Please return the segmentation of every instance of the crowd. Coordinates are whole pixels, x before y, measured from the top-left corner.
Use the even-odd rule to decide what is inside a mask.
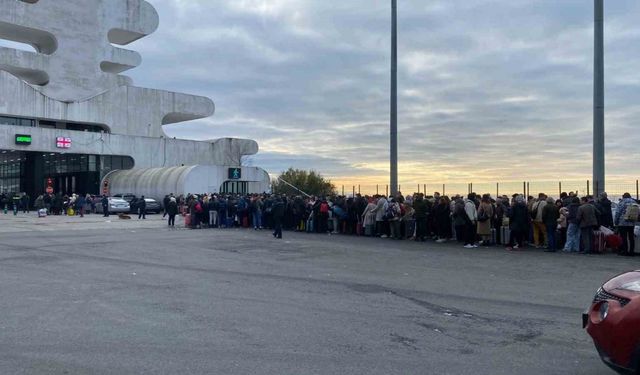
[[[418,241],[434,240],[438,242],[457,241],[466,248],[495,245],[503,245],[510,251],[530,246],[550,252],[600,253],[608,246],[622,255],[634,256],[635,238],[634,228],[640,217],[640,206],[627,192],[617,204],[612,203],[604,192],[597,199],[591,196],[578,197],[575,193],[562,193],[557,200],[542,193],[536,197],[517,195],[493,198],[490,194],[447,197],[436,193],[431,197],[419,193],[404,197],[401,193],[395,196],[316,197],[286,196],[264,194],[246,195],[209,194],[180,196],[167,195],[164,199],[165,215],[169,215],[169,226],[175,225],[175,215],[184,214],[189,228],[210,228],[251,227],[255,230],[266,228],[273,229],[275,237],[282,238],[282,229],[304,232],[372,236],[397,240],[406,239]]]

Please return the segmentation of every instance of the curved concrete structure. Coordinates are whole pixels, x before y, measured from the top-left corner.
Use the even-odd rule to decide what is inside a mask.
[[[166,194],[173,193],[177,195],[198,194],[219,192],[223,183],[227,182],[227,173],[229,166],[185,166],[179,167],[125,170],[113,171],[104,177],[102,185],[107,182],[110,194],[121,194],[134,193],[138,195],[143,195],[161,200]],[[270,182],[268,174],[262,169],[253,167],[242,167],[243,181],[248,183],[248,192],[259,193],[270,191]]]

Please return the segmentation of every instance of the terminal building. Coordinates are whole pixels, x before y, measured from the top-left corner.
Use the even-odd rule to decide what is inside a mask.
[[[162,126],[213,116],[215,104],[207,97],[136,87],[130,78],[120,74],[141,64],[141,57],[137,52],[117,47],[129,44],[154,32],[158,28],[159,18],[154,8],[145,0],[83,0],[81,7],[76,0],[37,1],[29,0],[0,0],[0,39],[22,44],[30,48],[0,47],[0,192],[9,193],[25,192],[34,197],[47,191],[63,194],[107,194],[130,193],[160,198],[169,193],[262,193],[270,190],[270,176],[261,168],[241,166],[242,157],[258,153],[258,144],[252,140],[226,138],[207,141],[198,141],[168,137]],[[73,17],[73,22],[54,14],[67,14]]]

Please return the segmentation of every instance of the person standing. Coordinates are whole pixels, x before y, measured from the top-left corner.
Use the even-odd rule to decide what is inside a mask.
[[[546,227],[543,221],[542,214],[543,210],[547,203],[546,194],[540,193],[537,201],[532,204],[531,213],[531,217],[533,221],[533,236],[534,244],[536,248],[540,248],[544,247],[547,241],[546,234]]]
[[[414,211],[415,221],[416,228],[415,241],[425,241],[427,229],[427,205],[425,201],[422,193],[419,193],[413,202],[413,207]]]
[[[556,252],[557,248],[557,243],[556,232],[558,225],[558,220],[560,217],[559,208],[557,207],[553,198],[549,197],[546,204],[542,210],[542,220],[546,228],[546,231],[548,243],[548,247],[544,252]]]
[[[146,203],[144,195],[142,195],[138,201],[137,204],[138,211],[139,215],[138,214],[138,219],[146,219]]]
[[[490,196],[484,195],[481,200],[477,215],[477,234],[481,237],[483,246],[488,246],[491,242],[492,223],[495,213],[493,205],[492,205]]]
[[[30,211],[30,196],[26,193],[24,193],[21,198],[21,205],[23,213],[27,213],[27,215]]]
[[[168,226],[171,227],[175,227],[175,218],[178,213],[178,205],[176,199],[173,197],[169,197],[169,203],[168,203],[166,208],[166,212],[168,215]]]
[[[106,195],[103,195],[101,201],[101,203],[103,211],[103,217],[109,217],[109,201]]]
[[[163,217],[164,219],[167,214],[167,208],[170,201],[170,199],[169,195],[165,195],[164,199],[163,200]]]
[[[578,208],[577,219],[579,223],[582,243],[584,253],[589,254],[593,252],[593,229],[598,225],[595,207],[589,203],[588,197],[582,197],[580,207]]]
[[[511,230],[509,245],[507,246],[507,250],[512,250],[524,247],[525,238],[529,225],[529,212],[523,195],[516,195],[513,204],[508,213],[510,230]]]
[[[618,204],[615,217],[615,224],[621,237],[623,238],[623,244],[618,253],[618,255],[625,256],[635,256],[635,247],[634,228],[636,223],[640,218],[640,207],[631,197],[630,193],[625,193],[621,202]]]
[[[85,207],[87,203],[86,199],[83,194],[79,194],[75,202],[76,212],[79,213],[80,217],[84,217],[84,215]]]
[[[271,212],[273,217],[274,225],[274,230],[273,235],[275,238],[282,239],[282,223],[284,215],[285,208],[284,203],[280,198],[276,197],[271,208]]]

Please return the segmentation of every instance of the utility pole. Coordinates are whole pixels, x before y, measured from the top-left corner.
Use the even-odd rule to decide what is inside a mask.
[[[605,190],[605,152],[604,109],[604,0],[594,0],[595,27],[594,30],[594,86],[593,131],[593,192],[596,197]]]
[[[391,66],[391,92],[390,125],[390,184],[391,195],[396,195],[398,190],[398,146],[397,115],[397,0],[392,0],[392,37]]]

